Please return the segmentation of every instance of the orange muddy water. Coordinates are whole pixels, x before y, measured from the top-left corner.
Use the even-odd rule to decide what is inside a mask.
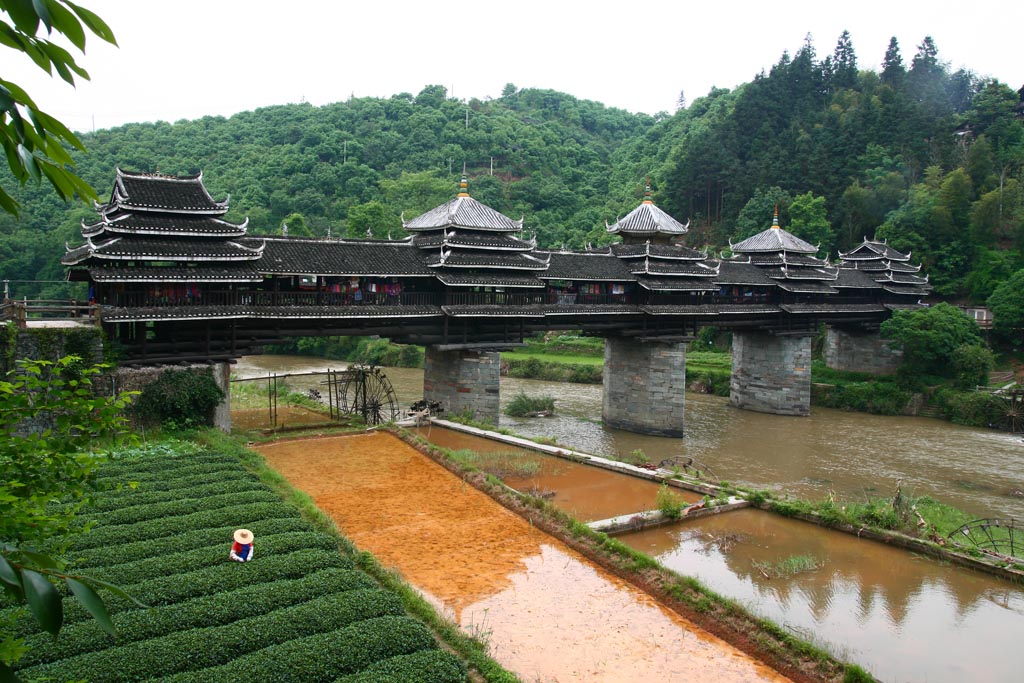
[[[537,463],[537,473],[525,475],[498,475],[507,485],[520,491],[542,496],[553,505],[580,520],[589,522],[657,508],[656,499],[660,484],[592,466],[544,455],[492,440],[432,425],[415,429],[418,434],[433,444],[451,450],[467,449],[480,453],[513,453],[522,459]],[[690,491],[673,488],[672,493],[690,504],[699,501],[702,496]]]
[[[269,463],[299,489],[307,492],[357,546],[373,553],[384,565],[393,567],[466,630],[488,639],[492,656],[526,681],[559,682],[579,681],[596,682],[700,680],[719,683],[738,681],[783,681],[787,679],[660,605],[645,593],[607,573],[391,435],[379,434],[287,441],[258,447]]]

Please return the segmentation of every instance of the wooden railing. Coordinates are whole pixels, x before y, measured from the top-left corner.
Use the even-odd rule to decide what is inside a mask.
[[[100,306],[76,300],[39,299],[35,300],[24,299],[20,301],[4,301],[0,306],[0,322],[13,322],[21,329],[27,328],[32,321],[40,320],[64,320],[91,323],[99,323]]]

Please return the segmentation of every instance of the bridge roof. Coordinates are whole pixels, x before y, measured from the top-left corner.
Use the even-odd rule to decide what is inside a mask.
[[[707,253],[698,251],[684,245],[676,244],[653,244],[646,242],[642,244],[627,244],[623,243],[611,245],[610,250],[615,256],[625,259],[649,257],[653,258],[677,260],[707,260]]]
[[[63,265],[76,265],[89,259],[102,260],[196,262],[203,261],[249,261],[259,259],[263,249],[262,240],[252,240],[247,243],[230,240],[177,239],[162,237],[144,238],[120,236],[95,244],[88,237],[85,245],[69,250],[62,259]]]
[[[609,253],[577,252],[549,252],[551,257],[547,271],[541,276],[546,280],[600,281],[611,282],[628,282],[636,281],[627,264]]]
[[[117,167],[115,182],[110,201],[97,209],[102,213],[108,213],[119,209],[132,211],[190,213],[222,215],[228,211],[228,199],[217,201],[210,195],[202,181],[202,173],[184,176],[177,176],[154,173],[142,173],[125,171]]]
[[[88,272],[91,279],[97,282],[140,282],[163,283],[196,282],[262,282],[263,276],[251,262],[232,264],[214,264],[191,267],[136,266],[132,267],[103,265],[89,268]]]
[[[612,225],[605,224],[607,232],[613,234],[642,235],[668,235],[672,236],[686,234],[689,230],[689,223],[684,225],[655,205],[651,199],[651,192],[649,182],[645,187],[645,193],[643,202],[624,217],[618,220]]]
[[[515,221],[467,195],[461,195],[408,221],[403,221],[403,227],[410,232],[415,232],[455,228],[463,228],[475,230],[506,232],[514,232],[522,230],[524,220]]]
[[[419,251],[408,242],[393,242],[325,239],[321,238],[283,238],[265,237],[266,249],[257,266],[260,271],[267,274],[290,275],[360,276],[365,275],[381,276],[428,277],[435,274],[421,260]]]
[[[838,268],[838,276],[835,282],[831,283],[833,287],[844,289],[878,289],[880,288],[877,282],[862,271],[850,268]]]
[[[846,252],[839,251],[840,258],[845,261],[872,260],[884,259],[891,261],[909,261],[911,253],[903,253],[891,247],[883,241],[875,241],[864,238],[861,244]]]
[[[776,282],[770,278],[759,268],[751,263],[727,260],[721,260],[718,274],[715,279],[718,284],[727,285],[770,287],[776,287]]]
[[[819,251],[818,247],[814,246],[779,227],[774,226],[736,244],[730,243],[730,247],[733,252],[739,254],[745,254],[757,252],[792,252],[800,254],[815,254]]]
[[[248,219],[240,224],[231,223],[215,216],[187,214],[118,212],[101,216],[101,220],[92,224],[82,223],[82,236],[94,238],[104,233],[125,234],[204,237],[241,237],[246,234]]]

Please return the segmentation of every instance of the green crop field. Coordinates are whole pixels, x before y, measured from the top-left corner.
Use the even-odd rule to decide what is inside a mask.
[[[69,553],[77,572],[119,585],[150,608],[143,609],[115,596],[106,600],[119,634],[114,638],[105,633],[74,598],[64,597],[65,624],[58,640],[37,631],[31,618],[19,621],[28,650],[17,666],[24,682],[86,680],[92,683],[262,681],[277,683],[351,681],[445,683],[467,680],[465,667],[457,657],[439,648],[429,628],[406,614],[401,598],[358,569],[338,547],[338,539],[313,528],[298,512],[230,456],[202,451],[185,456],[166,453],[111,461],[100,475],[109,483],[136,482],[138,487],[109,491],[78,516],[90,528],[77,538]],[[227,559],[233,529],[246,526],[255,533],[255,559],[242,565]],[[0,609],[0,619],[14,608]]]

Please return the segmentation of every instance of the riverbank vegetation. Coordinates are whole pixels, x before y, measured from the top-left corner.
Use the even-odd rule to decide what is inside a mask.
[[[554,414],[555,406],[555,402],[554,398],[548,395],[540,396],[532,396],[528,395],[524,392],[520,392],[511,399],[504,410],[506,414],[513,417],[542,416],[548,416]]]

